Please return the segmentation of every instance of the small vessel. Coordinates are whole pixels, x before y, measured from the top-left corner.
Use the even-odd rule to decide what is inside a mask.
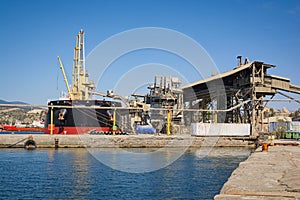
[[[43,132],[44,130],[44,122],[42,121],[33,121],[31,124],[22,122],[23,121],[16,121],[16,123],[14,125],[10,124],[3,124],[1,127],[1,128],[3,131],[14,132]]]
[[[72,75],[72,86],[70,86],[60,57],[58,58],[66,86],[68,90],[68,94],[64,99],[52,100],[48,102],[48,112],[46,118],[44,134],[85,134],[90,132],[94,132],[106,134],[119,134],[123,132],[118,127],[116,123],[116,113],[113,107],[120,107],[121,103],[116,101],[100,100],[94,100],[90,99],[90,95],[97,93],[95,90],[95,86],[93,82],[88,80],[89,75],[86,73],[85,66],[84,39],[84,33],[81,29],[76,38],[76,44],[74,52],[74,57]]]
[[[3,132],[4,131],[9,131],[24,132],[43,132],[44,130],[44,128],[40,127],[23,126],[13,125],[7,125],[6,124],[2,125]]]

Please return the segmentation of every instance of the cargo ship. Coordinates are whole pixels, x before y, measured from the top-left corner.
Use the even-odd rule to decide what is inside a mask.
[[[91,99],[91,96],[96,94],[102,96],[106,96],[103,94],[95,91],[95,86],[93,82],[88,80],[89,76],[85,68],[84,34],[83,30],[80,30],[76,38],[76,43],[74,51],[73,67],[72,72],[72,84],[70,85],[67,78],[62,61],[58,55],[58,59],[60,66],[68,92],[66,96],[57,100],[52,100],[48,102],[48,112],[46,116],[44,134],[84,134],[94,132],[92,133],[115,134],[121,134],[122,132],[118,127],[117,122],[116,124],[115,108],[121,106],[120,102],[113,100],[112,101],[106,100],[95,100]]]
[[[105,134],[120,134],[123,132],[117,127],[113,107],[120,107],[121,103],[113,101],[99,100],[54,100],[47,103],[49,108],[47,115],[45,133],[48,134],[82,134],[94,132]]]

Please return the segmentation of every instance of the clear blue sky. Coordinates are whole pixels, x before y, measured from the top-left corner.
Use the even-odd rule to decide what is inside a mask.
[[[1,70],[0,99],[9,100],[19,100],[30,103],[41,104],[46,104],[48,99],[56,99],[65,87],[56,56],[61,55],[69,78],[71,73],[74,43],[75,36],[82,27],[86,34],[86,50],[87,54],[98,44],[113,35],[130,29],[144,27],[161,27],[175,30],[187,35],[195,40],[205,48],[216,64],[220,72],[227,71],[236,66],[236,55],[248,56],[250,60],[258,60],[277,65],[269,73],[291,78],[292,83],[300,86],[300,58],[300,1],[294,0],[259,1],[227,0],[196,1],[156,0],[149,1],[131,0],[102,0],[87,1],[69,0],[1,0],[0,12],[1,40],[0,56],[1,60]],[[145,63],[150,61],[145,59]]]

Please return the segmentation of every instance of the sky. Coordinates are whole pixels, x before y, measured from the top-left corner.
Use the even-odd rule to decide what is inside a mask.
[[[290,78],[293,85],[300,85],[299,71],[300,67],[300,1],[296,0],[255,0],[251,1],[241,0],[212,0],[208,1],[194,0],[181,1],[177,0],[88,0],[84,1],[72,0],[1,0],[0,12],[1,40],[0,56],[1,60],[0,99],[11,101],[17,100],[35,104],[45,105],[49,99],[55,99],[66,89],[57,59],[58,54],[62,59],[69,81],[71,80],[73,53],[75,37],[81,28],[85,31],[85,49],[87,57],[92,54],[97,46],[115,35],[129,30],[147,27],[157,27],[175,31],[185,35],[201,45],[215,64],[219,73],[233,69],[237,64],[236,56],[241,55],[250,59],[250,61],[257,60],[276,65],[276,69],[270,69],[268,73]],[[139,69],[153,71],[156,66],[174,67],[176,71],[182,72],[187,82],[195,81],[199,79],[185,60],[171,53],[159,50],[146,49],[146,50],[131,52],[114,61],[111,68],[106,71],[106,78],[97,83],[97,89],[104,92],[119,83],[125,72],[135,69]],[[99,60],[103,59],[101,55],[97,55]],[[139,83],[138,87],[147,86]],[[299,105],[289,106],[292,109]]]

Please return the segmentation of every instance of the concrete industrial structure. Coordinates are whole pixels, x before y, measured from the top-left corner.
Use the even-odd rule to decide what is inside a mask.
[[[269,101],[271,101],[275,94],[280,94],[290,99],[299,103],[299,100],[293,98],[281,92],[282,91],[298,94],[300,94],[300,86],[292,85],[289,78],[280,77],[280,76],[269,75],[267,70],[275,67],[274,65],[263,63],[265,62],[255,61],[251,62],[246,58],[244,62],[242,62],[242,57],[238,56],[238,63],[237,67],[230,71],[212,76],[211,77],[180,87],[183,91],[183,100],[186,106],[185,122],[186,121],[193,123],[208,123],[232,123],[236,124],[247,123],[251,125],[251,136],[257,136],[259,132],[264,130],[264,125],[263,121],[264,117],[264,108]],[[189,115],[188,110],[195,111]],[[266,97],[271,97],[267,99]]]

